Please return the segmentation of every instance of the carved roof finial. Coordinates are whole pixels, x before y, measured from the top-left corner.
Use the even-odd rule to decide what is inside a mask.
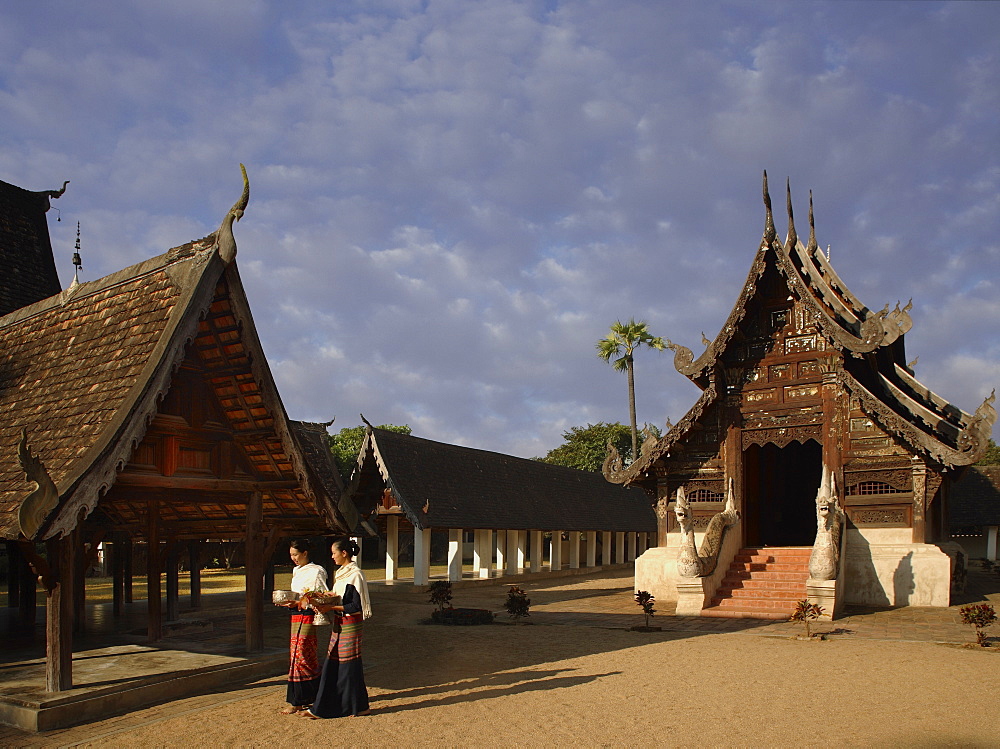
[[[776,236],[776,231],[774,223],[771,201],[769,194],[766,169],[763,174],[763,198],[766,209],[766,219],[764,235],[762,242],[762,246],[770,246],[773,242]]]
[[[232,229],[234,221],[239,221],[242,217],[248,204],[250,194],[248,177],[245,167],[241,162],[240,166],[244,184],[244,188],[240,198],[229,211],[224,218],[217,234],[216,246],[220,256],[228,266],[235,258],[237,250],[236,244]]]
[[[790,177],[786,182],[786,202],[788,217],[788,233],[785,244],[787,248],[794,248],[797,242],[797,234],[795,229],[791,196],[790,187]]]
[[[359,414],[362,421],[366,426],[366,427],[370,430],[374,428],[372,424],[365,418],[363,414]]]
[[[812,253],[818,249],[818,245],[816,240],[815,231],[813,205],[813,198],[812,191],[810,188],[809,193],[809,221],[810,231],[807,249]]]

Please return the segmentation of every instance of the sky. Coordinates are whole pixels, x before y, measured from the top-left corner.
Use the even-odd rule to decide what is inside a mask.
[[[723,2],[451,0],[36,1],[0,4],[0,179],[36,191],[71,183],[48,217],[60,278],[69,284],[77,221],[81,227],[83,280],[93,280],[214,231],[241,192],[240,161],[248,167],[252,200],[236,231],[239,268],[263,346],[289,417],[355,427],[361,421],[410,425],[417,436],[527,457],[545,455],[571,426],[628,420],[626,378],[597,357],[595,345],[615,320],[644,319],[652,333],[702,352],[701,334],[714,339],[742,289],[765,225],[760,180],[767,169],[780,237],[785,236],[784,187],[789,179],[800,231],[813,190],[817,239],[850,289],[870,308],[914,300],[906,350],[920,381],[970,413],[1000,380],[1000,2]],[[671,353],[645,350],[635,355],[638,422],[679,421],[700,391],[673,368]]]

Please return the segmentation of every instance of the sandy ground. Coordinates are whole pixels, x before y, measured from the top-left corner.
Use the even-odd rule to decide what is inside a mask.
[[[366,673],[374,714],[323,722],[279,715],[286,687],[280,678],[134,713],[78,729],[35,740],[45,745],[146,747],[211,745],[219,747],[343,745],[352,747],[451,746],[1000,746],[1000,652],[920,642],[897,642],[842,638],[814,642],[755,633],[636,632],[595,627],[541,624],[446,627],[421,624],[431,608],[421,597],[392,595],[380,600],[365,634]],[[502,601],[503,588],[479,592],[456,591],[456,606]],[[602,582],[569,582],[582,605]],[[533,595],[541,612],[556,593],[538,591]]]

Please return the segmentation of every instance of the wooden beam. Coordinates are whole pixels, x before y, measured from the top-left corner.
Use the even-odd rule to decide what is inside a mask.
[[[246,591],[246,647],[248,652],[256,652],[263,649],[263,545],[261,537],[263,500],[261,492],[252,492],[248,499],[247,506],[245,543],[246,573],[245,587]]]
[[[229,479],[194,477],[166,476],[155,474],[144,474],[123,472],[116,477],[115,486],[134,487],[152,489],[185,490],[204,492],[262,492],[295,489],[300,487],[298,480],[279,480]],[[212,504],[211,497],[206,497],[205,501]],[[129,501],[142,501],[140,496]]]

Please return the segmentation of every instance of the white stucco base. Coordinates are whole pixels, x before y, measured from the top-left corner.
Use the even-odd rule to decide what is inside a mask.
[[[909,542],[911,531],[907,529],[849,529],[848,534],[845,561],[845,603],[878,606],[950,606],[952,574],[956,553],[962,550],[954,543],[936,545]]]

